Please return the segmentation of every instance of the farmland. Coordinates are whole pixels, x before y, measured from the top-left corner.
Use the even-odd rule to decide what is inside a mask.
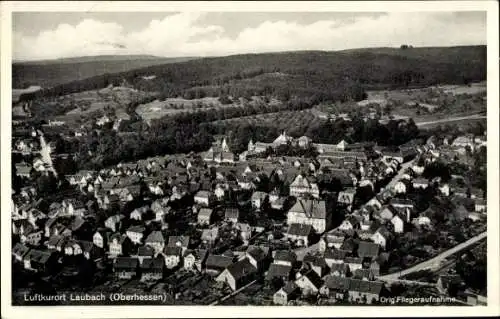
[[[135,111],[143,120],[148,121],[161,118],[164,116],[176,114],[184,112],[191,112],[202,109],[204,110],[211,109],[217,110],[217,109],[241,107],[250,107],[262,105],[267,105],[271,106],[280,104],[278,100],[272,99],[267,103],[260,97],[254,96],[251,101],[247,101],[243,98],[224,104],[217,98],[213,97],[207,97],[196,99],[172,98],[167,98],[162,101],[158,99],[148,103],[140,104]]]

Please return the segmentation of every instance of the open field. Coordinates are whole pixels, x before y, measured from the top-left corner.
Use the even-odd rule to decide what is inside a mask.
[[[73,108],[65,114],[70,117],[75,116],[87,115],[97,111],[105,111],[105,109],[112,109],[117,117],[125,120],[130,118],[126,111],[128,104],[134,101],[150,96],[150,93],[142,92],[131,88],[123,87],[110,87],[99,90],[88,91],[66,95],[61,97],[55,101],[55,104],[67,108]]]
[[[319,114],[314,109],[307,109],[309,110],[293,111],[286,111],[248,116],[225,120],[212,122],[215,126],[220,125],[235,127],[245,124],[274,127],[279,131],[285,130],[292,135],[294,130],[297,126],[306,126],[320,120]]]
[[[229,104],[222,104],[217,97],[206,97],[202,98],[196,99],[172,98],[168,98],[163,101],[155,100],[149,103],[142,104],[137,107],[135,111],[143,120],[147,121],[160,118],[166,115],[170,115],[185,112],[192,112],[201,109],[205,110],[210,109],[215,109],[239,107],[244,107],[246,102],[242,98]],[[248,102],[248,106],[251,106],[265,103],[262,98],[255,96]],[[269,101],[268,105],[274,105],[280,102],[274,99]]]

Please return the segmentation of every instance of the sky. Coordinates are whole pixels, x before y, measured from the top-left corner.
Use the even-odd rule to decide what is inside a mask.
[[[13,12],[13,60],[38,60],[97,55],[108,55],[143,54],[169,57],[198,56],[219,56],[246,53],[255,53],[300,50],[339,50],[368,47],[398,47],[402,44],[409,44],[415,47],[426,46],[445,46],[486,44],[486,12],[382,12],[370,13],[354,12],[151,12]]]

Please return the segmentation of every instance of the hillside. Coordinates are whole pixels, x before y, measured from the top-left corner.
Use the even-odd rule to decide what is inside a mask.
[[[419,87],[438,84],[460,84],[486,80],[486,46],[465,46],[447,48],[375,49],[352,50],[336,52],[308,51],[256,54],[250,54],[198,59],[185,62],[150,66],[119,73],[103,75],[62,85],[49,90],[45,90],[44,95],[52,96],[104,87],[111,83],[118,85],[125,80],[134,87],[142,90],[159,92],[163,98],[183,96],[188,99],[227,95],[235,97],[245,97],[253,95],[271,95],[285,101],[294,96],[311,99],[317,102],[327,100],[359,100],[365,97],[364,90],[377,89]],[[145,80],[144,75],[155,76],[151,79]]]
[[[187,61],[196,58],[167,58],[144,55],[103,55],[99,56],[80,57],[51,60],[16,62],[12,63],[12,74],[13,88],[20,89],[35,85],[43,87],[50,87],[74,81],[88,78],[108,73],[124,72],[133,69],[147,67],[147,66]]]

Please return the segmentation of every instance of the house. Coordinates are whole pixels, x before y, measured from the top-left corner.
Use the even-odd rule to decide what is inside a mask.
[[[299,246],[308,246],[309,241],[311,236],[312,236],[312,230],[313,230],[312,226],[307,224],[302,224],[294,223],[289,225],[289,227],[286,234],[286,237],[297,244]]]
[[[347,231],[350,230],[359,229],[360,227],[360,222],[355,216],[351,215],[350,215],[339,225],[338,229],[341,230]]]
[[[41,230],[31,230],[33,231],[23,233],[20,238],[21,243],[25,244],[26,243],[27,243],[33,246],[38,246],[41,240],[43,235],[43,231]]]
[[[345,257],[344,262],[348,267],[349,268],[349,272],[354,273],[357,269],[361,269],[363,266],[363,258],[357,257]]]
[[[207,244],[214,244],[219,238],[219,231],[218,227],[213,227],[211,228],[202,230],[201,238],[202,242],[206,243]]]
[[[145,206],[134,209],[131,213],[130,216],[131,221],[132,220],[141,221],[145,219],[145,215],[149,212],[149,208],[148,206]]]
[[[117,232],[121,227],[122,221],[125,217],[124,215],[120,214],[115,214],[106,219],[104,223],[104,226],[109,229],[113,232]]]
[[[341,276],[331,275],[325,276],[323,285],[320,289],[320,295],[327,297],[331,300],[346,300],[348,297],[350,279]]]
[[[291,142],[293,139],[292,137],[287,135],[285,130],[272,142],[272,147],[275,148],[276,148],[282,145],[285,145]]]
[[[145,261],[144,260],[153,258],[155,256],[155,252],[153,248],[149,246],[142,246],[138,248],[136,256],[139,262],[139,264],[141,264]]]
[[[201,226],[205,225],[209,225],[212,224],[213,220],[213,209],[209,208],[201,208],[198,212],[197,220],[199,225]]]
[[[178,247],[166,246],[163,250],[163,254],[165,262],[167,269],[171,269],[175,268],[180,265],[182,256],[182,247]]]
[[[305,295],[313,295],[318,293],[320,288],[324,284],[322,280],[316,272],[312,270],[310,270],[303,273],[305,274],[299,273],[299,278],[295,280],[295,284],[302,290],[302,294]]]
[[[227,222],[230,222],[234,224],[238,223],[239,219],[239,209],[237,208],[231,207],[227,207],[225,210],[225,219],[223,219]]]
[[[353,274],[352,278],[355,279],[366,280],[370,281],[375,279],[375,276],[371,269],[363,268],[361,269],[357,269]]]
[[[297,201],[287,214],[287,222],[289,225],[296,224],[311,225],[314,230],[318,233],[322,233],[328,229],[331,226],[332,218],[331,214],[328,214],[326,210],[326,203],[322,200],[298,199]]]
[[[45,244],[49,250],[53,251],[57,251],[62,252],[66,242],[68,239],[68,237],[64,236],[56,235],[52,235]]]
[[[214,201],[214,196],[211,192],[203,190],[201,190],[197,192],[194,197],[194,202],[205,207],[209,207]]]
[[[349,275],[350,274],[349,271],[348,265],[344,263],[333,263],[330,268],[330,274],[334,276],[345,277]]]
[[[354,201],[354,197],[356,193],[356,190],[353,188],[348,188],[344,190],[339,192],[337,200],[338,203],[349,207],[350,206],[352,205]]]
[[[271,264],[266,274],[265,279],[268,281],[272,281],[276,279],[283,280],[281,281],[286,282],[291,279],[292,271],[292,267],[287,265],[278,264],[272,263],[274,264]]]
[[[371,238],[374,242],[378,244],[383,248],[385,249],[387,245],[392,237],[391,233],[383,226],[381,226],[372,236]]]
[[[253,266],[259,271],[267,267],[269,259],[270,259],[270,251],[268,247],[250,245],[247,249],[247,250],[245,254],[246,257]]]
[[[182,255],[187,250],[190,243],[190,236],[170,236],[168,240],[168,242],[167,246],[172,247],[181,247],[182,249]]]
[[[30,270],[41,273],[45,273],[51,271],[56,261],[56,256],[54,252],[34,249],[30,249],[23,257],[24,269]]]
[[[378,216],[382,219],[388,221],[386,220],[390,220],[394,217],[393,216],[397,214],[397,210],[391,205],[386,205],[378,212]]]
[[[32,166],[28,164],[23,162],[24,163],[16,163],[15,165],[16,171],[16,175],[20,177],[29,178],[30,178],[32,169]]]
[[[14,247],[12,249],[12,254],[17,261],[22,262],[25,255],[29,252],[30,248],[21,243],[16,243]]]
[[[252,234],[252,229],[250,225],[246,223],[237,223],[236,226],[236,228],[239,232],[239,234],[241,238],[244,243],[247,243],[250,238],[251,238]]]
[[[475,210],[476,212],[485,213],[487,209],[487,203],[485,199],[475,199]]]
[[[233,263],[233,258],[231,257],[219,255],[209,254],[206,259],[205,264],[205,269],[207,273],[211,275],[218,274],[225,270],[227,267]]]
[[[109,254],[111,258],[121,255],[126,255],[129,251],[132,245],[132,244],[129,238],[124,234],[116,233],[112,235],[111,234],[108,245],[109,249]]]
[[[318,256],[305,255],[303,262],[303,265],[308,265],[308,267],[317,273],[320,278],[325,276],[328,273],[329,269],[324,257]]]
[[[254,279],[257,273],[257,269],[251,263],[248,258],[244,258],[231,264],[214,279],[218,282],[223,282],[227,284],[233,291],[235,291],[249,282]]]
[[[132,243],[140,245],[141,244],[146,230],[144,226],[132,226],[128,228],[126,232],[127,237],[132,241]]]
[[[395,234],[396,233],[403,233],[404,231],[405,221],[401,216],[400,214],[395,214],[391,220],[390,221],[393,226]]]
[[[357,252],[357,256],[361,258],[369,258],[373,260],[374,259],[379,255],[380,247],[378,244],[370,242],[364,241],[360,241],[358,244]]]
[[[208,255],[208,251],[206,250],[197,249],[195,250],[189,250],[185,252],[183,260],[183,265],[184,269],[189,270],[196,270],[200,272],[201,272],[205,265],[205,261]]]
[[[285,250],[278,250],[273,252],[273,263],[279,265],[289,266],[292,267],[296,264],[297,260],[297,256],[296,255],[293,251]]]
[[[261,209],[261,208],[265,202],[268,197],[267,193],[261,192],[262,191],[257,191],[253,193],[251,199],[252,207],[256,209]]]
[[[402,179],[400,180],[394,184],[393,189],[393,191],[397,194],[404,194],[408,192],[410,183],[405,179]]]
[[[289,301],[296,299],[300,294],[300,287],[298,286],[293,282],[288,282],[284,286],[273,295],[273,303],[279,305],[287,305]]]
[[[451,290],[455,289],[460,285],[462,281],[459,275],[440,275],[437,282],[437,287],[438,291],[442,294],[449,294]]]
[[[302,174],[298,174],[290,186],[290,195],[296,197],[303,197],[309,195],[319,199],[319,189],[317,183],[313,182],[310,178],[302,176]]]
[[[163,277],[164,261],[162,258],[151,258],[143,260],[144,261],[140,264],[141,276],[141,281],[155,281],[159,280]]]
[[[113,269],[115,274],[118,279],[130,279],[136,276],[137,274],[138,266],[138,262],[137,258],[131,257],[117,257],[114,261],[113,265]]]
[[[80,242],[79,242],[75,240],[69,240],[65,243],[64,250],[64,254],[69,256],[73,255],[76,256],[81,255],[83,254],[83,250]]]
[[[412,183],[414,189],[424,189],[428,187],[429,183],[429,182],[427,179],[423,178],[415,178]]]
[[[372,303],[379,300],[383,292],[384,286],[384,282],[374,281],[369,281],[354,279],[349,279],[349,298],[351,301],[362,302],[368,304]]]
[[[155,254],[161,253],[163,250],[165,246],[165,239],[161,231],[152,231],[148,236],[145,241],[145,245],[149,246],[153,248],[155,252]]]
[[[106,229],[99,229],[94,233],[93,238],[93,242],[95,246],[99,248],[104,249],[105,246],[107,246],[110,234],[112,232]]]
[[[340,250],[336,249],[327,249],[324,253],[324,257],[325,261],[328,266],[328,267],[332,268],[334,264],[343,264],[347,254],[347,251]]]

